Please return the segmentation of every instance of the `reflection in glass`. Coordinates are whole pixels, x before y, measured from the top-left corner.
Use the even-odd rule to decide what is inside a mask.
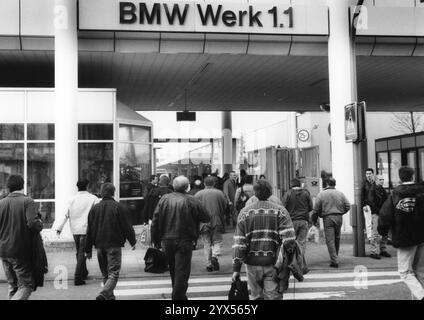
[[[415,170],[416,168],[416,152],[414,151],[407,151],[406,154],[407,161],[407,165]]]
[[[54,143],[28,143],[27,156],[28,169],[27,174],[27,194],[34,199],[55,199],[54,184],[54,164],[55,152]]]
[[[24,172],[24,144],[11,144],[1,143],[0,146],[0,197],[4,196],[7,192],[6,186],[6,182],[9,176],[13,174],[19,174],[23,176]]]
[[[150,133],[150,127],[146,127],[130,125],[120,125],[119,128],[119,140],[121,141],[142,142],[149,143],[151,142]]]
[[[395,151],[390,153],[391,162],[390,165],[390,169],[391,183],[393,188],[399,185],[400,184],[400,180],[399,176],[398,171],[401,166],[401,152],[399,151]]]
[[[388,153],[386,152],[379,152],[381,153],[377,153],[377,174],[382,176],[384,178],[384,182],[383,187],[385,188],[389,188],[389,174],[388,167],[389,169],[388,162]]]
[[[51,228],[55,219],[55,203],[53,202],[36,202],[36,210],[41,214],[41,218],[43,223],[43,228]]]
[[[113,124],[78,124],[78,139],[81,140],[113,140]]]
[[[79,179],[86,179],[90,182],[88,186],[88,191],[94,194],[100,195],[101,185],[106,182],[113,182],[113,143],[79,143]]]
[[[209,174],[212,172],[212,167],[214,164],[214,145],[209,139],[205,142],[190,143],[184,142],[155,143],[156,151],[156,163],[157,173],[165,173],[169,174],[173,177],[180,175],[186,175],[191,181],[194,176],[201,176]]]
[[[424,149],[422,148],[420,148],[418,152],[419,158],[419,166],[420,174],[419,178],[421,182],[422,181],[424,180]]]
[[[143,198],[138,200],[122,200],[119,202],[123,204],[127,207],[128,213],[128,218],[129,222],[133,225],[140,225],[144,223],[143,210],[144,202]]]
[[[28,124],[27,129],[27,134],[28,140],[54,140],[54,124]]]
[[[24,138],[24,124],[0,124],[0,140],[23,140]]]
[[[120,182],[120,198],[139,197],[143,196],[143,190],[148,183],[151,172],[151,149],[150,145],[142,145],[126,143],[120,143],[119,146]]]

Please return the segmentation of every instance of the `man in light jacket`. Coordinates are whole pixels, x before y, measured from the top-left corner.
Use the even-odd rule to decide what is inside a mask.
[[[195,198],[199,199],[209,213],[211,219],[209,223],[201,224],[200,233],[204,246],[204,251],[207,265],[206,270],[210,272],[219,270],[219,264],[218,260],[223,242],[223,234],[225,230],[225,214],[228,204],[227,199],[222,191],[215,188],[216,178],[208,175],[205,180],[205,189],[196,193]]]
[[[88,192],[87,189],[89,182],[88,180],[79,180],[77,183],[78,193],[71,199],[68,210],[62,223],[57,229],[57,234],[60,235],[64,226],[69,218],[71,232],[72,232],[76,247],[76,256],[77,262],[74,279],[74,285],[77,286],[84,285],[88,275],[88,271],[86,265],[86,258],[84,252],[86,242],[86,238],[88,219],[88,215],[91,209],[96,203],[100,202],[100,199]]]
[[[340,244],[341,230],[343,220],[342,216],[350,210],[350,203],[343,193],[335,189],[336,181],[334,178],[329,178],[327,182],[327,187],[317,195],[312,215],[312,221],[315,226],[317,222],[318,217],[322,217],[323,219],[326,242],[331,261],[330,267],[334,268],[338,268],[338,256]]]

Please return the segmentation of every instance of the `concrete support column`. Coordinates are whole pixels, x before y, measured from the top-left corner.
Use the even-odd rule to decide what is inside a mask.
[[[354,67],[354,54],[353,47],[350,36],[349,7],[348,0],[328,0],[330,25],[330,33],[328,45],[329,67],[330,111],[331,126],[332,166],[332,173],[337,182],[336,188],[343,192],[352,204],[354,203],[354,162],[353,143],[345,143],[344,113],[344,106],[348,104],[356,101],[356,71]],[[344,231],[350,231],[349,215],[344,215]]]
[[[78,147],[77,143],[78,135],[77,108],[78,80],[78,50],[77,27],[77,0],[55,0],[54,15],[55,39],[55,119],[55,182],[56,214],[55,225],[61,222],[67,210],[69,200],[74,195],[77,190],[75,186],[78,176]],[[69,236],[69,229],[65,229],[62,236]]]
[[[223,111],[221,113],[222,145],[222,176],[225,172],[229,172],[233,170],[233,154],[232,131],[232,116],[231,112],[227,111]]]

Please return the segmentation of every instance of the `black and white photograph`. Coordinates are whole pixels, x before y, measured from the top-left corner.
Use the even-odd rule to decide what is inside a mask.
[[[424,301],[424,0],[0,0],[0,262],[0,300],[67,301],[137,301],[161,319],[216,317],[263,317],[271,303],[261,300],[284,300],[272,305],[277,311],[289,303],[305,304],[314,301]]]

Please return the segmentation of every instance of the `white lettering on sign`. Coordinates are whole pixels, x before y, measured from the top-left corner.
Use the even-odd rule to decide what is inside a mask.
[[[248,33],[279,34],[328,35],[328,8],[324,6],[293,6],[281,4],[277,1],[269,3],[265,2],[252,4],[240,2],[224,1],[220,2],[172,1],[166,0],[158,2],[150,1],[141,2],[112,0],[79,0],[79,30],[88,30],[133,31],[180,32]]]

